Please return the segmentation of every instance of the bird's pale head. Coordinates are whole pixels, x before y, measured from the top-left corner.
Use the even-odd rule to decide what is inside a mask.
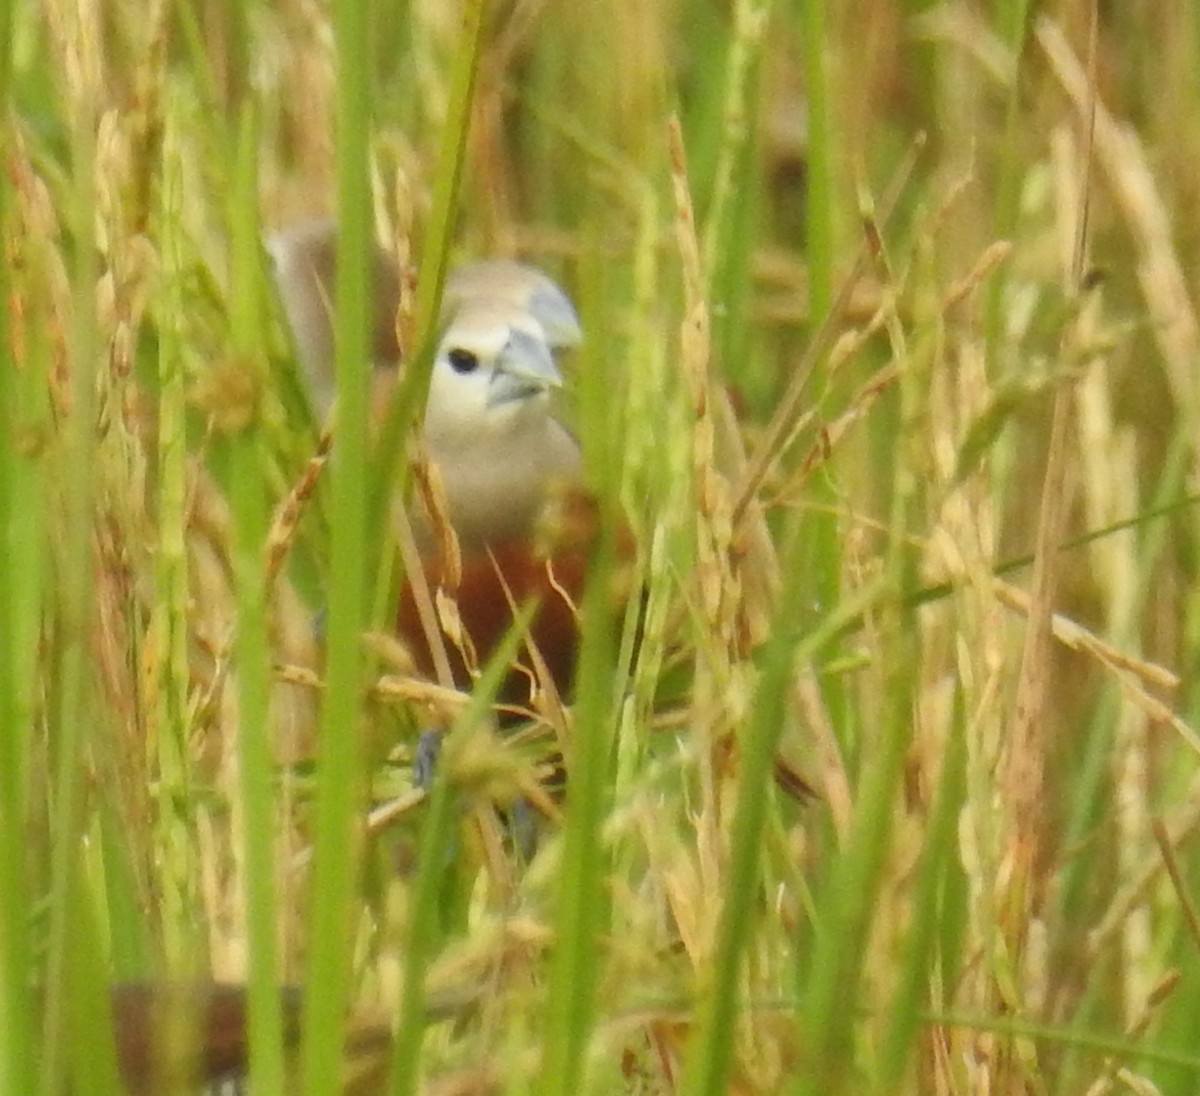
[[[471,301],[459,309],[446,328],[432,371],[425,422],[425,438],[432,454],[469,451],[540,428],[550,413],[550,393],[563,382],[544,330],[527,312],[507,305]]]

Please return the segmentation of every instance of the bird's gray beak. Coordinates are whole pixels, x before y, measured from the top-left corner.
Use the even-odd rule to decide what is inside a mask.
[[[489,384],[487,406],[494,407],[510,402],[523,400],[561,385],[562,379],[546,340],[514,327],[506,344],[496,359],[494,373]]]

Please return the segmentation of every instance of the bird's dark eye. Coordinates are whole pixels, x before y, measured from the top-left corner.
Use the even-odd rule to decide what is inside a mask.
[[[472,372],[477,368],[479,361],[477,355],[466,349],[456,347],[449,350],[447,356],[450,364],[454,371],[460,374],[467,374]]]

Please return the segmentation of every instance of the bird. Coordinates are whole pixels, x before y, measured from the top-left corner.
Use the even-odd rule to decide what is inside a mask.
[[[502,705],[519,706],[530,694],[531,681],[553,684],[560,696],[571,695],[579,637],[577,612],[599,530],[599,508],[586,487],[581,449],[575,437],[556,415],[552,394],[563,384],[559,361],[582,341],[582,328],[570,299],[548,276],[531,266],[503,259],[464,264],[449,273],[444,291],[443,334],[433,367],[423,430],[425,446],[444,486],[446,515],[463,557],[454,585],[463,634],[482,664],[497,647],[512,625],[514,608],[532,602],[538,606],[528,630],[542,677],[518,670],[507,675],[496,698]],[[297,354],[321,411],[328,411],[333,373],[330,304],[335,271],[336,224],[319,220],[276,234],[269,243],[279,288],[297,344]],[[394,331],[402,273],[389,254],[378,249],[371,259],[376,372],[391,374],[402,357]],[[401,590],[397,626],[423,675],[435,677],[437,662],[413,582]],[[445,583],[447,565],[428,517],[418,508],[413,515],[414,535],[430,587]],[[812,783],[783,755],[776,758],[775,782],[800,803],[818,798]],[[456,684],[471,685],[471,660],[453,647],[446,652]],[[614,616],[643,601],[617,576]],[[629,528],[617,529],[617,550],[623,566],[637,554]]]
[[[459,265],[448,274],[443,293],[442,332],[434,360],[420,435],[444,502],[444,523],[433,506],[413,504],[407,512],[426,585],[454,593],[462,626],[462,645],[438,643],[422,617],[417,587],[410,579],[400,593],[397,627],[424,675],[437,675],[437,648],[444,645],[455,685],[471,685],[473,664],[484,663],[513,624],[514,608],[532,601],[538,605],[530,625],[531,640],[560,693],[570,692],[578,633],[575,607],[581,594],[597,522],[586,488],[581,445],[557,413],[556,396],[563,386],[562,358],[582,341],[582,327],[569,297],[549,276],[532,266],[512,260],[494,259]],[[337,226],[333,220],[305,221],[272,233],[266,244],[278,293],[317,415],[328,416],[335,400],[331,306],[336,276]],[[377,247],[370,260],[373,391],[386,394],[404,357],[395,326],[404,274],[391,254]],[[507,677],[497,699],[515,705],[529,696],[531,675],[517,671]],[[442,524],[455,533],[457,553],[447,552]]]

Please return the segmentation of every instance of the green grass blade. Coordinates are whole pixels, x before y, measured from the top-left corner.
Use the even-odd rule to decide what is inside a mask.
[[[246,919],[249,949],[250,1082],[255,1091],[282,1092],[284,1081],[281,1007],[278,964],[277,839],[279,820],[275,807],[270,700],[273,686],[268,626],[268,596],[265,549],[270,514],[259,418],[251,413],[232,439],[231,501],[236,525],[235,564],[238,610],[237,623],[238,733],[246,886]],[[261,277],[260,234],[256,200],[258,127],[252,110],[243,111],[237,139],[237,175],[231,202],[232,257],[231,331],[235,355],[252,379],[250,387],[256,409],[267,378],[263,341],[265,292]]]
[[[370,20],[367,0],[339,0],[333,9],[337,57],[337,169],[339,225],[335,311],[336,370],[338,401],[335,450],[332,464],[331,557],[326,644],[326,688],[321,709],[316,834],[311,921],[311,950],[304,1006],[304,1091],[310,1096],[326,1096],[336,1091],[340,1071],[342,1026],[351,987],[352,898],[360,856],[359,817],[365,788],[360,728],[363,670],[359,636],[365,620],[366,507],[368,360],[368,265],[371,243],[367,153],[371,122],[368,96]]]

